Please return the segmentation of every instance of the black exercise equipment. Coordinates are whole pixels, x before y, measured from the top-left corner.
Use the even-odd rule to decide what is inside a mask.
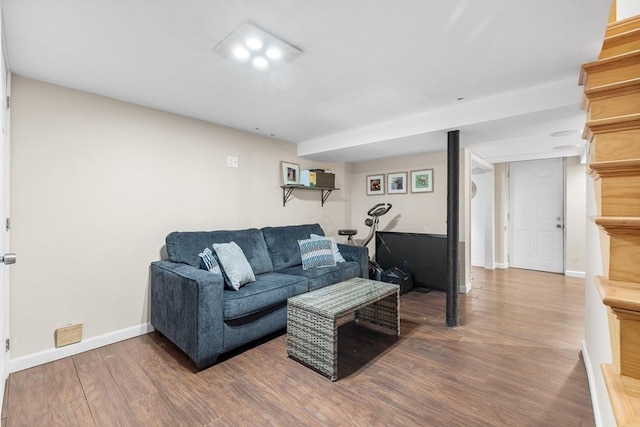
[[[379,217],[385,215],[391,208],[393,204],[387,203],[378,203],[371,208],[367,213],[368,217],[365,221],[365,223],[370,229],[369,235],[360,243],[360,246],[366,246],[372,239],[374,237],[378,227]],[[369,263],[369,278],[380,281],[383,271],[378,264],[370,260]],[[344,235],[348,236],[347,243],[355,246],[355,243],[351,237],[357,234],[357,230],[353,229],[342,229],[338,230],[338,235]]]
[[[378,203],[371,208],[367,213],[368,217],[365,221],[365,223],[370,229],[369,235],[360,243],[360,246],[367,246],[374,236],[378,226],[379,221],[379,217],[384,215],[392,208],[392,204],[388,203]],[[352,245],[355,244],[352,237],[357,234],[357,229],[341,229],[337,231],[339,235],[344,235],[348,236],[347,242]]]

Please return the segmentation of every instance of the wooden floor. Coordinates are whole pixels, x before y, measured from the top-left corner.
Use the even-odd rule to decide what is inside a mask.
[[[316,426],[595,426],[585,370],[580,351],[584,328],[583,310],[584,304],[583,280],[559,275],[511,269],[493,271],[474,268],[472,293],[459,297],[460,327],[451,329],[444,326],[445,293],[435,291],[428,293],[409,292],[401,297],[401,338],[352,323],[342,326],[339,339],[339,381],[333,382],[286,356],[286,336],[282,333],[230,356],[205,371],[195,372],[192,362],[164,338],[152,333],[9,375],[1,426],[46,426],[51,425],[90,426]]]

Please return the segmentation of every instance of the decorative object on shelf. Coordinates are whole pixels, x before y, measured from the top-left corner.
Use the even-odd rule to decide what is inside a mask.
[[[335,175],[332,173],[328,173],[323,170],[319,169],[312,169],[310,170],[304,170],[300,172],[300,184],[307,186],[314,187],[335,188]]]
[[[415,193],[434,192],[433,181],[433,169],[427,169],[425,170],[419,170],[411,172],[411,192]]]
[[[399,172],[397,173],[389,173],[387,176],[387,194],[407,194],[407,172]]]
[[[367,191],[367,195],[385,195],[384,182],[384,178],[385,178],[384,174],[379,174],[377,175],[370,175],[366,177]]]
[[[296,185],[300,184],[300,168],[298,164],[281,161],[281,166],[283,181],[283,185]]]

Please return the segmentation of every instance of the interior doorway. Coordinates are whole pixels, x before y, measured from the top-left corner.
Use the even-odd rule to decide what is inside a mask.
[[[564,272],[564,160],[560,158],[540,160],[515,162],[509,164],[509,190],[510,202],[509,221],[510,237],[509,263],[510,267],[558,273]]]

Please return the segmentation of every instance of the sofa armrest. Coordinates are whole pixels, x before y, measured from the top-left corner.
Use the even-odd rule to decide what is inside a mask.
[[[357,262],[360,266],[361,273],[361,277],[366,278],[369,276],[368,265],[369,260],[368,249],[367,247],[343,244],[338,243],[338,248],[340,252],[346,261],[350,261]]]
[[[223,298],[224,282],[221,274],[215,274],[189,265],[167,261],[158,261],[151,264],[151,322],[154,328],[164,335],[194,360],[199,369],[203,369],[213,364],[223,349]]]

